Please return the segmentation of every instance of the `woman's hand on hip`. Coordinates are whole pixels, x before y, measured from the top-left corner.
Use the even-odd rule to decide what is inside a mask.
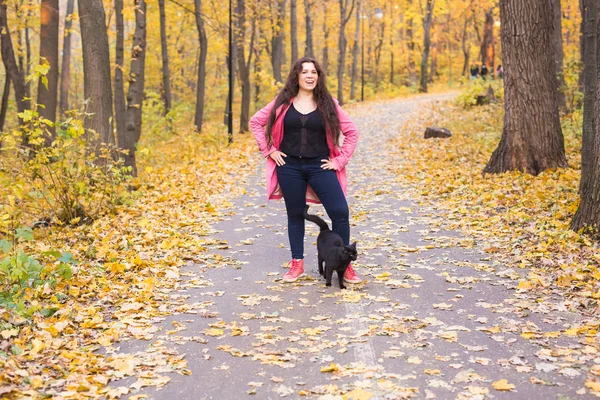
[[[321,166],[322,169],[331,170],[337,170],[337,168],[335,164],[329,159],[322,159],[323,164]]]
[[[268,155],[270,156],[269,157],[275,161],[277,165],[277,166],[281,166],[285,164],[284,157],[286,157],[288,156],[284,153],[280,151],[277,150]]]

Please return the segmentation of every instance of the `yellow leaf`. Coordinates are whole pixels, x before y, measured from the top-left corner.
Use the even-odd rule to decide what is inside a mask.
[[[329,366],[323,367],[320,370],[320,372],[326,373],[327,372],[335,372],[339,370],[339,366],[337,364],[333,363],[332,362]]]
[[[591,380],[590,381],[589,379],[585,381],[585,386],[589,388],[591,390],[595,392],[600,392],[600,382]]]
[[[214,337],[221,336],[224,334],[224,330],[223,329],[219,329],[211,328],[212,329],[207,329],[204,331],[205,335]]]
[[[437,375],[441,374],[441,371],[437,369],[425,369],[424,372],[425,374],[432,375]]]
[[[31,355],[33,355],[37,354],[44,349],[45,345],[41,340],[37,339],[33,339],[31,342],[32,346],[32,348],[30,352]]]
[[[515,385],[511,384],[510,385],[506,379],[502,379],[500,380],[492,383],[492,387],[497,390],[502,391],[510,391],[514,389],[515,389]]]
[[[369,400],[373,398],[375,394],[371,393],[359,388],[357,388],[341,396],[345,400]]]

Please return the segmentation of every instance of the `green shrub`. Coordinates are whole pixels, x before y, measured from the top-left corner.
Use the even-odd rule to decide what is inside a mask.
[[[487,79],[485,80],[478,78],[468,82],[468,86],[458,98],[457,97],[456,103],[463,108],[467,109],[477,105],[477,97],[481,95],[486,96],[490,87],[492,88],[496,101],[502,101],[504,97],[504,93],[503,80],[499,79]]]

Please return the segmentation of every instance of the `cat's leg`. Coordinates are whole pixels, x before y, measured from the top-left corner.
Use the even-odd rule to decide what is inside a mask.
[[[345,268],[342,272],[342,270],[337,270],[336,272],[338,277],[340,289],[346,289],[346,287],[344,284],[344,278]]]
[[[332,285],[331,280],[332,282],[333,266],[331,263],[327,262],[326,261],[325,269],[326,286],[328,286],[328,287]]]
[[[323,276],[324,276],[324,270],[323,266],[324,260],[322,256],[320,255],[318,255],[318,270],[320,275]]]

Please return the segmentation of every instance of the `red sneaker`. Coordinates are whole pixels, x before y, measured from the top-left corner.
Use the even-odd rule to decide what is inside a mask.
[[[347,268],[344,275],[344,280],[345,282],[353,284],[360,283],[362,280],[355,272],[352,268],[351,263]]]
[[[304,263],[304,259],[293,259],[287,264],[291,266],[289,270],[283,277],[283,281],[291,283],[291,282],[295,282],[298,278],[304,274],[304,269],[303,267]]]

